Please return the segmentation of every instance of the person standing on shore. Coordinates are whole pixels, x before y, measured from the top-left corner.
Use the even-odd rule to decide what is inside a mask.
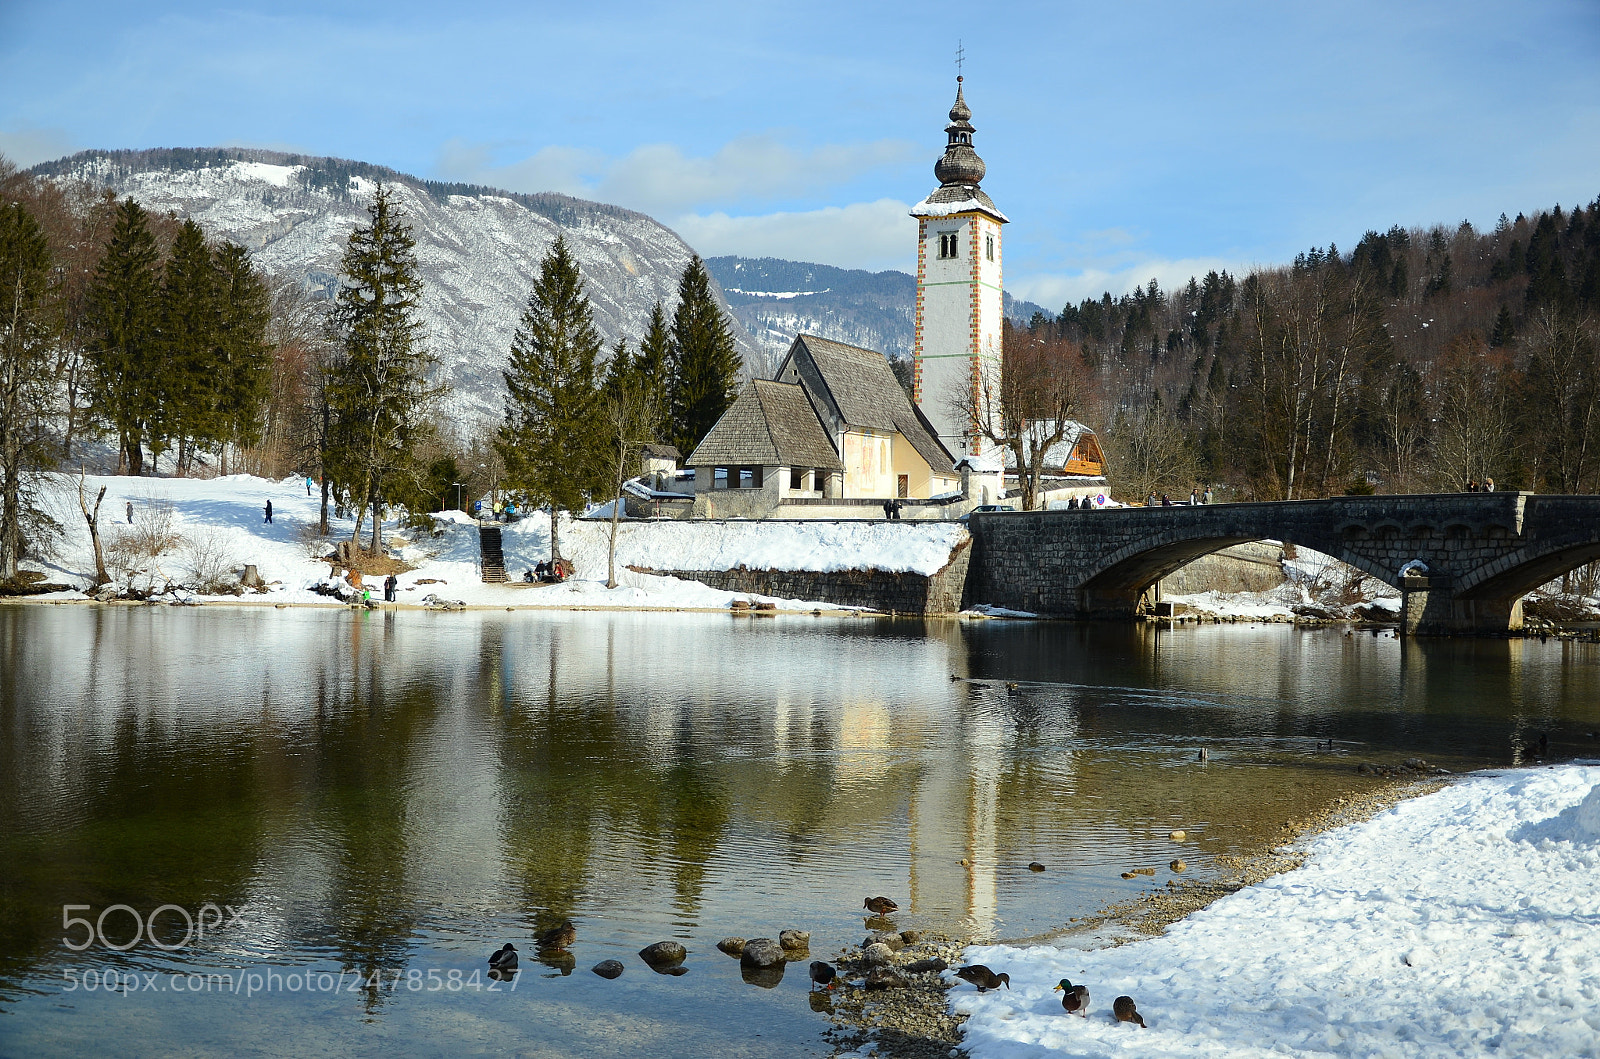
[[[269,498],[265,505],[265,515],[264,522],[267,524],[271,524],[273,520],[273,513],[272,504]]]
[[[384,584],[385,596],[385,602],[395,602],[397,595],[398,580],[397,576],[391,573],[385,580]]]

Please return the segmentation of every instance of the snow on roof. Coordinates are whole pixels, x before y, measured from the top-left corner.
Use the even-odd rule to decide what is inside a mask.
[[[978,455],[974,456],[970,455],[962,457],[954,466],[958,470],[965,468],[975,473],[986,474],[993,474],[1002,472],[1001,461],[992,456]]]
[[[986,194],[981,200],[976,196],[953,202],[936,202],[931,199],[926,199],[911,208],[910,215],[916,217],[944,217],[969,212],[981,212],[992,215],[1003,222],[1009,222],[1009,218],[988,200]]]
[[[1093,435],[1094,431],[1078,421],[1064,421],[1062,439],[1048,448],[1044,456],[1043,467],[1060,469],[1069,461],[1076,446],[1085,435]],[[1033,420],[1028,423],[1029,431],[1039,438],[1047,437],[1055,432],[1056,420]],[[1007,470],[1015,470],[1016,460],[1011,448],[1006,448],[1003,453]]]

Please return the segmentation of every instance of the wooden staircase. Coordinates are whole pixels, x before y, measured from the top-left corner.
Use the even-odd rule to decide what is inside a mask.
[[[507,581],[502,548],[501,531],[499,527],[480,524],[479,528],[480,544],[480,564],[483,583],[502,583]]]

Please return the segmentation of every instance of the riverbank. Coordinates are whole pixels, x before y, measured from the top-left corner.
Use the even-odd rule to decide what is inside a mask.
[[[1384,781],[1359,794],[1340,798],[1326,808],[1289,819],[1271,841],[1254,849],[1219,857],[1212,863],[1221,873],[1202,879],[1186,879],[1105,908],[1097,915],[1066,924],[1034,945],[1013,951],[1098,949],[1117,947],[1164,933],[1172,925],[1230,895],[1301,867],[1306,861],[1306,842],[1326,832],[1367,822],[1405,800],[1438,791],[1449,780]],[[906,975],[904,988],[883,992],[849,991],[829,1003],[827,1012],[834,1027],[828,1038],[841,1058],[876,1055],[892,1059],[938,1059],[963,1046],[963,1027],[970,1015],[958,1001],[972,988],[948,975]],[[894,957],[900,965],[934,956],[944,959],[952,969],[980,960],[971,941],[940,937]],[[859,961],[859,948],[841,954],[841,963],[847,966]]]
[[[520,578],[551,555],[549,518],[542,514],[499,526],[508,583],[483,583],[479,559],[479,524],[461,512],[437,512],[415,526],[386,521],[384,566],[397,571],[399,601],[488,609],[727,610],[736,599],[793,612],[857,613],[867,610],[821,601],[721,590],[693,581],[644,572],[649,569],[785,569],[823,572],[860,567],[896,574],[928,575],[942,568],[967,531],[957,524],[860,522],[684,524],[628,521],[618,527],[614,587],[608,587],[610,523],[562,517],[560,550],[575,566],[575,575],[562,584],[533,584]],[[92,475],[84,484],[89,504],[104,486],[98,527],[114,594],[182,603],[258,603],[339,606],[356,594],[349,574],[338,575],[323,557],[357,530],[351,519],[331,518],[329,536],[316,535],[322,498],[307,490],[305,479],[270,480],[239,475],[209,479],[158,479]],[[30,573],[66,590],[6,598],[34,602],[84,601],[93,582],[95,558],[73,478],[54,476],[41,490],[50,514],[64,529],[49,556],[23,564]],[[373,598],[382,599],[382,572],[364,578]],[[240,585],[246,567],[254,567],[259,584]]]
[[[965,1017],[962,1048],[981,1059],[1017,1059],[1065,1050],[1079,1056],[1164,1056],[1480,1054],[1594,1056],[1600,1053],[1600,938],[1594,910],[1600,903],[1600,766],[1573,765],[1479,773],[1313,839],[1299,865],[1203,906],[1156,937],[1098,950],[1051,946],[976,946],[965,957],[1011,975],[1011,989],[980,995],[959,983],[949,996],[950,1012]],[[1093,1002],[1087,1021],[1066,1016],[1052,988],[1061,977],[1088,984]],[[1111,1018],[1109,1001],[1120,993],[1134,997],[1148,1028],[1142,1031]],[[1153,910],[1149,926],[1159,926],[1164,913]]]

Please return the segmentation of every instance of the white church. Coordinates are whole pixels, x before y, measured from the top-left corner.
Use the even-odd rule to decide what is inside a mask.
[[[880,517],[885,502],[901,500],[901,518],[950,518],[981,504],[1003,503],[1005,492],[1004,456],[984,438],[975,417],[996,412],[986,399],[999,391],[1003,310],[1001,226],[1009,221],[980,186],[987,169],[973,147],[974,128],[959,78],[943,153],[933,168],[940,185],[910,211],[919,223],[912,397],[907,397],[883,354],[812,335],[798,335],[772,380],[753,379],[684,463],[695,472],[694,517]],[[1082,427],[1051,461],[1064,477],[1052,496],[1091,495],[1104,490],[1103,461],[1093,433]]]

